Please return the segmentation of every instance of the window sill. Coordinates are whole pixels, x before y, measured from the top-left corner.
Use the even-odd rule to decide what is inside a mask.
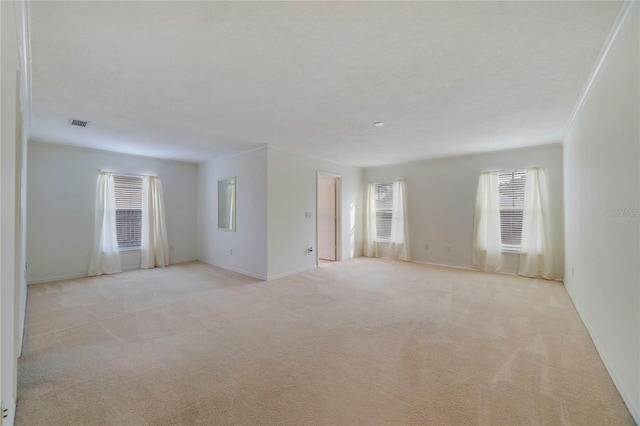
[[[522,252],[518,249],[508,248],[504,248],[500,251],[502,251],[502,253],[509,254],[518,255]]]
[[[141,247],[137,246],[139,247],[131,247],[119,248],[119,252],[136,251],[140,251],[141,249]]]

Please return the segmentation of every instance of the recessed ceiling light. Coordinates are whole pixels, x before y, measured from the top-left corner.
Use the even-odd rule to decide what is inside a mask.
[[[375,121],[374,126],[379,127],[380,127],[384,126],[384,122],[382,122],[378,121],[380,122],[376,122]]]

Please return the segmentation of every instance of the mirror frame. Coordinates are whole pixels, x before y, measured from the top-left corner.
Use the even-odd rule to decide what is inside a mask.
[[[236,232],[236,227],[237,185],[237,178],[238,177],[234,176],[218,179],[217,191],[218,211],[217,226],[218,231],[232,232]],[[231,202],[234,204],[228,206],[227,210],[232,209],[232,212],[230,216],[231,223],[231,227],[221,227],[220,207],[221,203],[221,187],[225,182],[228,183],[233,181],[233,196]]]

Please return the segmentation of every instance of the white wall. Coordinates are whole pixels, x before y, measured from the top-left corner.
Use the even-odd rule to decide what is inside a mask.
[[[341,258],[345,259],[360,256],[362,252],[361,233],[362,173],[360,168],[342,165],[295,154],[269,147],[237,155],[216,158],[199,166],[199,178],[198,257],[202,261],[264,280],[276,278],[316,267],[316,178],[318,172],[328,172],[340,175],[342,184],[341,215]],[[237,176],[237,203],[236,232],[217,231],[217,179]],[[309,255],[305,250],[313,246],[314,252]],[[311,218],[305,218],[305,212],[312,212]]]
[[[340,240],[341,261],[362,255],[362,169],[354,166],[342,165],[297,154],[270,147],[268,158],[268,277],[271,279],[316,267],[316,252],[317,172],[324,172],[340,175],[341,179],[340,198],[341,219]],[[312,212],[311,218],[305,218],[305,212]],[[314,252],[310,254],[305,250],[313,246]]]
[[[14,2],[0,2],[0,36],[2,53],[0,67],[0,243],[0,399],[3,408],[7,408],[7,417],[2,423],[13,424],[16,398],[18,340],[18,319],[17,292],[20,275],[16,265],[20,263],[19,228],[19,177],[20,169],[19,152],[20,140],[16,121],[18,109],[17,71],[20,71],[18,44],[18,29],[16,25],[16,14]]]
[[[194,260],[197,256],[197,164],[164,160],[70,147],[45,143],[30,143],[28,148],[27,239],[27,281],[31,283],[87,275],[93,245],[95,193],[98,170],[137,174],[159,175],[163,185],[171,264]],[[139,268],[140,254],[138,250],[120,252],[123,269]]]
[[[640,130],[639,125],[640,110],[639,19],[640,8],[637,2],[633,6],[612,45],[565,140],[564,170],[565,174],[566,271],[565,284],[583,320],[587,326],[603,360],[636,421],[640,423],[640,266],[640,219],[637,214],[640,208],[639,181]],[[607,211],[614,211],[611,217]]]
[[[365,185],[371,182],[388,182],[404,177],[406,185],[412,261],[468,268],[472,267],[471,255],[474,208],[479,174],[483,171],[541,166],[546,169],[552,203],[553,246],[558,274],[562,277],[563,267],[563,227],[562,148],[560,143],[538,147],[420,161],[385,167],[365,168]],[[517,273],[517,255],[505,254],[504,272]]]
[[[267,149],[263,148],[237,155],[221,157],[199,165],[198,170],[199,191],[198,198],[198,260],[261,279],[267,279]],[[236,176],[236,232],[217,231],[217,181],[226,177]]]

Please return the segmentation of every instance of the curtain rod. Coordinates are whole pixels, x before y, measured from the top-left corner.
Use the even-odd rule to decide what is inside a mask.
[[[133,177],[159,177],[156,175],[145,175],[139,174],[123,173],[111,171],[103,170],[99,169],[99,172],[110,173],[115,175]]]

